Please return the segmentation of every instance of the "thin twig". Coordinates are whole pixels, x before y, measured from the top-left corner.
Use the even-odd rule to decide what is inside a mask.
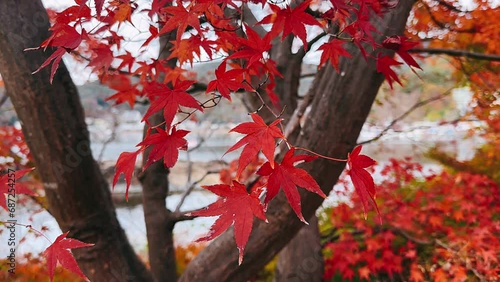
[[[179,213],[180,211],[180,209],[184,203],[186,199],[192,191],[196,188],[197,184],[198,184],[204,180],[208,175],[212,174],[219,173],[219,171],[207,171],[203,176],[196,181],[192,183],[184,193],[181,198],[178,204],[175,209],[175,213]]]
[[[500,61],[500,55],[492,54],[486,54],[474,52],[463,50],[458,50],[442,48],[415,48],[407,51],[410,53],[423,53],[439,55],[441,54],[456,57],[464,57],[477,60]]]
[[[443,93],[434,97],[429,98],[418,102],[412,106],[406,111],[395,119],[391,121],[389,125],[382,130],[378,135],[372,138],[359,143],[358,144],[358,145],[362,145],[376,141],[383,137],[394,125],[405,118],[417,109],[426,105],[430,103],[444,98],[452,93],[453,88],[451,88]]]

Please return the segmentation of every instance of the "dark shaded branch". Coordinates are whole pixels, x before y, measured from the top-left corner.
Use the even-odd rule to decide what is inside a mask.
[[[422,4],[425,8],[429,14],[430,17],[433,23],[437,25],[439,28],[448,30],[453,32],[464,33],[473,33],[477,32],[476,28],[474,27],[467,29],[461,29],[454,27],[449,23],[446,23],[441,21],[437,19],[432,10],[425,2],[421,1]]]
[[[465,11],[460,9],[456,7],[452,4],[449,3],[444,0],[437,0],[437,1],[439,4],[440,5],[447,8],[448,10],[461,13],[467,13],[470,11]]]
[[[435,55],[446,55],[456,57],[464,57],[479,60],[496,61],[500,61],[500,55],[492,54],[486,54],[474,52],[463,50],[457,50],[441,48],[415,48],[408,51],[410,53],[423,53]]]

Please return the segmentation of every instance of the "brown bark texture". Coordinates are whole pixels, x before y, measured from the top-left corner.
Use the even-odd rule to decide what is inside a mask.
[[[50,35],[48,31],[49,21],[45,10],[40,1],[25,1],[5,0],[0,2],[0,71],[9,95],[23,127],[23,132],[36,164],[36,170],[44,184],[49,209],[63,231],[70,231],[69,236],[88,243],[95,243],[95,247],[83,248],[73,251],[82,271],[93,281],[152,281],[151,276],[134,252],[117,220],[108,185],[91,154],[89,136],[77,90],[65,66],[61,63],[52,84],[49,83],[49,67],[34,75],[30,74],[36,69],[49,57],[51,51],[23,51],[24,49],[37,46]]]
[[[384,77],[376,71],[376,64],[373,59],[365,60],[356,48],[349,48],[349,52],[353,55],[353,59],[341,60],[340,66],[342,73],[337,73],[329,64],[321,69],[316,76],[311,90],[314,95],[311,106],[311,110],[299,135],[295,145],[308,148],[323,155],[345,158],[354,146]],[[256,220],[246,249],[243,264],[238,267],[238,258],[237,249],[234,242],[232,229],[215,240],[189,264],[179,281],[246,281],[250,278],[268,262],[289,242],[302,226],[287,201],[283,193],[280,193],[270,204],[267,216],[269,224]],[[410,11],[414,1],[400,1],[398,6],[382,18],[374,17],[373,22],[381,33],[375,37],[379,40],[387,36],[402,34]],[[326,195],[330,192],[344,168],[346,163],[337,163],[319,159],[303,167],[316,179]],[[314,194],[301,191],[303,216],[310,218],[321,204],[323,199]]]
[[[172,234],[175,223],[175,219],[171,211],[166,208],[166,198],[169,192],[169,182],[168,177],[170,170],[163,165],[163,158],[148,167],[139,177],[143,191],[143,206],[148,243],[148,254],[152,276],[154,281],[172,282],[177,280],[177,274],[173,233]],[[164,47],[160,50],[159,59],[165,59],[169,57],[172,44],[169,42],[175,38],[175,33],[171,32],[160,37],[160,46]],[[158,112],[149,119],[149,123],[154,126],[164,123],[163,111]],[[142,167],[144,167],[151,151],[151,146],[144,151]],[[170,67],[174,68],[177,60],[171,60],[168,62]],[[144,131],[144,135],[147,131],[149,126],[145,124]],[[160,78],[165,76],[161,73]],[[156,133],[154,129],[151,134]],[[165,130],[165,126],[161,127]]]
[[[318,224],[318,218],[314,214],[308,222],[310,225],[304,225],[290,242],[283,248],[279,254],[274,280],[274,282],[297,282],[301,281],[314,282],[321,282],[322,280],[324,269],[324,262],[322,254],[322,248],[320,240],[320,234]]]

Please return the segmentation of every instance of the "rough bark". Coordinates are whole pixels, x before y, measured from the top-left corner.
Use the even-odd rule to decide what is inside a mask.
[[[339,74],[329,65],[318,72],[311,90],[317,92],[313,99],[311,112],[306,119],[305,124],[295,145],[309,148],[321,154],[343,158],[353,149],[379,88],[384,79],[382,75],[376,72],[376,62],[371,59],[366,63],[357,49],[349,48],[353,58],[348,60],[342,60],[340,66],[344,72]],[[179,281],[245,281],[259,270],[287,244],[302,226],[281,192],[271,203],[267,215],[269,223],[255,221],[253,231],[246,249],[243,264],[238,267],[238,256],[233,237],[233,231],[226,232],[214,241],[191,262]],[[398,6],[382,19],[375,18],[375,24],[381,33],[378,37],[400,34],[404,31],[406,21],[414,1],[401,1]],[[330,192],[344,168],[346,163],[337,163],[324,160],[317,160],[303,167],[317,179],[320,186],[326,194]],[[313,193],[302,193],[302,213],[309,219],[324,200]],[[328,174],[329,178],[321,177]]]
[[[51,212],[63,231],[70,231],[69,236],[90,243],[95,243],[94,247],[78,249],[74,251],[77,260],[84,273],[93,281],[151,281],[151,277],[145,267],[135,254],[117,220],[108,185],[91,154],[88,131],[84,119],[84,114],[76,88],[62,61],[52,83],[49,84],[49,67],[34,75],[30,73],[39,67],[49,56],[50,52],[35,51],[23,52],[25,48],[38,46],[48,35],[49,21],[45,10],[40,1],[23,1],[5,0],[0,3],[0,71],[9,95],[23,126],[23,132],[36,164],[37,172],[44,184],[46,196]]]
[[[320,235],[318,225],[318,218],[314,215],[309,221],[309,225],[304,225],[296,235],[279,254],[274,280],[276,282],[296,282],[300,281],[315,282],[321,282],[322,280],[324,269],[324,262],[322,254],[322,248],[320,240]]]
[[[169,183],[168,176],[170,172],[168,168],[164,168],[163,159],[150,165],[139,177],[143,191],[143,206],[148,243],[148,254],[151,271],[154,281],[172,282],[177,280],[177,274],[173,233],[175,222],[172,212],[166,208],[166,198],[169,192]],[[165,59],[170,55],[169,51],[173,45],[169,42],[175,38],[175,33],[169,33],[160,37],[160,46],[164,46],[160,49],[159,59]],[[164,123],[163,111],[153,115],[149,120],[150,124],[154,126]],[[145,165],[151,151],[151,147],[144,151],[142,167]],[[177,60],[170,60],[168,63],[170,67],[174,68]],[[148,130],[149,126],[145,124],[144,133]],[[165,125],[161,127],[165,130]],[[159,76],[163,78],[164,74]],[[151,134],[155,133],[154,129]]]

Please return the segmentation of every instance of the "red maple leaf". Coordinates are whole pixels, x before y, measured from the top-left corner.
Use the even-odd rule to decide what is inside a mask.
[[[336,12],[340,13],[343,16],[347,16],[349,15],[349,11],[351,8],[351,7],[347,5],[345,0],[330,0],[331,3]]]
[[[122,103],[127,102],[132,109],[134,106],[136,101],[136,97],[140,95],[140,93],[137,89],[136,85],[132,85],[129,77],[124,75],[118,75],[110,77],[110,79],[105,81],[108,86],[112,89],[119,91],[106,99],[106,101],[115,100],[117,105]]]
[[[349,154],[347,162],[349,166],[348,173],[351,179],[355,189],[360,198],[363,205],[365,218],[366,218],[367,208],[367,204],[369,200],[376,209],[380,218],[380,213],[378,209],[377,205],[375,201],[375,194],[376,194],[374,182],[372,177],[369,172],[364,169],[367,168],[375,164],[376,162],[368,156],[359,154],[363,146],[359,145]]]
[[[170,134],[160,128],[156,128],[157,133],[150,135],[136,146],[145,146],[154,145],[149,154],[148,159],[146,163],[142,169],[145,169],[151,164],[163,158],[164,165],[169,168],[173,167],[178,160],[179,150],[187,150],[187,141],[184,137],[189,133],[189,131],[183,130],[177,130],[173,127]]]
[[[150,42],[159,36],[159,29],[156,27],[151,25],[149,28],[149,31],[151,34],[145,41],[141,46],[141,48],[148,45]]]
[[[4,209],[8,211],[7,201],[6,194],[15,195],[17,198],[17,194],[23,194],[27,195],[36,196],[35,193],[20,182],[19,181],[24,175],[32,171],[35,168],[26,169],[17,171],[0,176],[0,206],[4,208]]]
[[[76,31],[74,27],[64,24],[57,24],[57,23],[49,29],[53,31],[50,37],[40,44],[40,48],[44,48],[44,51],[48,47],[62,47],[68,50],[72,50],[78,47],[82,40],[82,35]]]
[[[102,69],[105,71],[109,68],[114,59],[114,56],[112,51],[111,50],[109,45],[103,44],[99,44],[91,48],[93,52],[91,60],[87,66],[91,67],[94,72],[97,72]]]
[[[261,117],[257,114],[254,113],[250,115],[254,122],[246,122],[238,125],[229,131],[232,132],[238,132],[246,135],[229,149],[226,154],[239,148],[245,145],[245,146],[240,156],[237,174],[238,179],[243,170],[261,150],[273,168],[274,166],[275,138],[284,138],[281,129],[276,126],[282,119],[277,119],[268,126]]]
[[[339,62],[339,56],[344,56],[350,58],[352,57],[350,53],[349,53],[344,49],[342,45],[346,42],[341,40],[335,39],[334,39],[329,42],[322,45],[317,49],[319,50],[323,50],[322,55],[321,53],[320,67],[329,59],[333,67],[339,72],[338,66]]]
[[[172,89],[163,84],[155,82],[149,84],[145,90],[152,102],[142,120],[145,121],[153,114],[163,109],[163,112],[167,128],[170,128],[176,113],[178,112],[179,106],[183,106],[197,109],[203,112],[203,108],[199,105],[198,101],[185,91],[195,82],[186,80],[184,81],[176,81]]]
[[[193,35],[186,39],[183,39],[172,41],[173,45],[171,49],[171,53],[168,59],[174,58],[178,60],[181,65],[185,62],[190,62],[191,66],[195,58],[194,55],[197,55],[198,58],[201,58],[201,53],[202,47],[211,60],[214,49],[212,46],[217,42],[204,38],[198,35]]]
[[[160,14],[160,10],[166,6],[168,2],[169,3],[173,1],[171,0],[153,0],[151,4],[151,9],[145,9],[141,11],[147,11],[149,16],[152,21],[155,14]]]
[[[297,36],[303,43],[305,51],[307,48],[307,35],[305,25],[311,25],[322,26],[314,17],[304,11],[309,7],[311,0],[301,2],[301,4],[292,10],[289,5],[283,9],[276,5],[270,4],[273,13],[267,16],[260,21],[259,24],[273,24],[270,33],[272,38],[273,38],[282,32],[282,40],[291,33]]]
[[[69,232],[59,235],[53,243],[45,250],[44,255],[46,259],[49,273],[50,280],[53,281],[56,266],[58,260],[62,267],[78,275],[89,282],[89,280],[83,273],[79,267],[70,249],[94,246],[93,244],[84,243],[78,240],[70,238],[66,238]]]
[[[98,20],[100,18],[103,6],[105,0],[94,0],[95,4],[96,12]]]
[[[196,30],[200,35],[202,32],[200,26],[200,22],[199,18],[208,4],[191,4],[186,7],[183,5],[182,1],[177,1],[177,6],[169,6],[162,9],[169,17],[165,23],[160,31],[160,35],[164,34],[173,30],[177,30],[177,35],[176,40],[179,41],[189,25]]]
[[[142,150],[139,150],[135,152],[122,152],[119,157],[116,163],[115,170],[115,174],[113,180],[113,190],[117,183],[120,175],[123,173],[125,177],[126,185],[126,199],[128,202],[128,193],[131,182],[131,179],[135,169],[136,160],[138,155]]]
[[[242,69],[233,69],[226,72],[226,62],[223,62],[215,71],[216,79],[211,81],[208,85],[206,91],[208,93],[217,89],[221,95],[231,101],[230,91],[236,91],[242,88],[246,88],[246,86],[242,83],[244,70]]]
[[[245,24],[245,31],[248,39],[238,38],[238,42],[242,47],[242,49],[234,53],[227,58],[227,60],[240,58],[248,60],[246,67],[249,68],[255,63],[263,59],[264,52],[267,52],[271,47],[271,42],[270,44],[271,37],[269,32],[262,38],[254,31],[250,27]]]
[[[297,186],[301,187],[309,191],[317,194],[326,199],[326,196],[312,176],[308,174],[305,170],[295,167],[295,164],[303,162],[308,162],[317,158],[317,157],[306,155],[294,155],[295,149],[292,147],[285,155],[281,163],[282,164],[276,163],[273,168],[269,162],[266,162],[257,172],[258,175],[265,176],[269,176],[267,184],[267,188],[266,197],[264,203],[266,204],[277,195],[281,186],[291,206],[301,221],[306,222],[301,212],[301,206],[300,197]]]
[[[128,72],[132,72],[131,71],[136,59],[137,58],[130,53],[131,52],[126,51],[126,53],[118,56],[115,58],[123,60],[117,68],[119,70],[124,67],[127,66],[128,66]]]
[[[402,63],[388,56],[381,56],[381,54],[380,53],[377,59],[377,71],[383,74],[385,77],[391,88],[392,90],[393,86],[393,81],[395,81],[399,84],[402,85],[401,81],[399,79],[397,74],[391,68],[391,66],[397,66],[402,64]]]
[[[65,24],[56,24],[50,28],[53,32],[50,37],[43,42],[38,48],[29,48],[24,50],[36,50],[40,48],[44,48],[44,50],[48,47],[57,47],[56,51],[49,56],[39,68],[31,73],[33,74],[37,73],[42,69],[47,66],[52,62],[50,77],[50,83],[52,83],[54,75],[62,58],[65,53],[70,51],[78,47],[82,40],[82,36],[86,36],[85,30],[83,30],[82,35],[75,30],[75,28]]]
[[[203,188],[208,190],[223,198],[221,198],[204,209],[190,213],[191,215],[198,216],[220,216],[212,226],[208,234],[196,241],[210,240],[217,237],[234,224],[234,233],[236,244],[239,250],[239,264],[242,263],[244,250],[249,238],[252,228],[254,216],[262,220],[267,222],[263,206],[260,201],[256,193],[249,194],[244,185],[234,180],[231,185],[221,184],[209,186],[203,186]]]
[[[388,49],[394,50],[403,60],[405,62],[411,67],[415,67],[421,70],[421,68],[418,64],[408,52],[412,48],[419,44],[418,42],[413,42],[407,41],[407,38],[403,36],[392,36],[387,38],[382,42],[382,46]]]

